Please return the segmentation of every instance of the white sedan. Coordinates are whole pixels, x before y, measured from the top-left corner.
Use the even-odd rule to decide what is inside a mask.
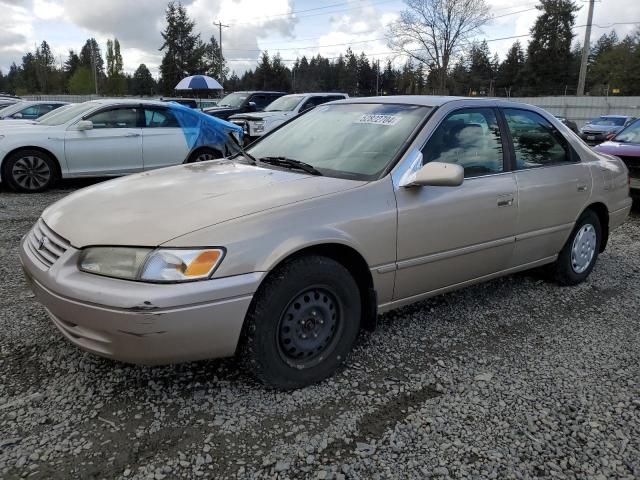
[[[0,180],[14,190],[26,192],[38,192],[49,188],[60,178],[116,176],[189,162],[220,158],[228,152],[229,134],[233,133],[238,140],[242,138],[242,129],[232,124],[176,104],[153,101],[129,100],[96,100],[66,107],[58,112],[53,112],[35,123],[21,124],[10,122],[6,125],[0,124]]]

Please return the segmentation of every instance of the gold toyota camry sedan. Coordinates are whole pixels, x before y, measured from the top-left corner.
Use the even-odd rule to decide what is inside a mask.
[[[28,281],[60,333],[80,348],[111,359],[142,364],[160,364],[241,355],[257,378],[268,385],[284,389],[304,386],[325,378],[345,361],[360,330],[373,327],[378,313],[478,282],[547,264],[560,285],[575,285],[587,279],[612,230],[625,221],[631,208],[627,169],[619,159],[594,152],[556,118],[539,108],[505,101],[421,96],[350,99],[320,106],[273,131],[230,158],[145,172],[79,190],[46,209],[22,242],[20,255]]]

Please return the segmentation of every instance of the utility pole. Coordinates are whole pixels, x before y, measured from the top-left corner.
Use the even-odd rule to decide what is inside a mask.
[[[588,59],[590,51],[590,40],[595,0],[589,0],[588,18],[585,32],[585,36],[582,54],[577,93],[577,96],[584,96],[587,69]]]
[[[378,58],[376,65],[376,96],[379,96],[379,81],[380,71],[379,60]]]
[[[95,91],[96,95],[98,95],[98,87],[97,62],[94,42],[92,40],[91,44],[92,60],[94,73]]]
[[[220,70],[219,74],[220,76],[219,81],[222,86],[223,82],[223,64],[222,41],[222,28],[229,28],[229,25],[223,25],[219,20],[216,24],[214,21],[214,25],[217,25],[219,28],[219,51],[220,59],[219,57],[220,65]]]

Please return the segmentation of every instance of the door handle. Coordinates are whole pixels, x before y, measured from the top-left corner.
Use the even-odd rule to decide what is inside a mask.
[[[497,206],[499,207],[503,207],[512,206],[514,202],[514,198],[513,195],[503,195],[498,197],[497,202]]]
[[[583,192],[587,191],[587,184],[578,184],[577,187],[577,191],[579,192]]]
[[[135,133],[131,132],[124,135],[127,137],[139,137],[140,135],[139,133]]]

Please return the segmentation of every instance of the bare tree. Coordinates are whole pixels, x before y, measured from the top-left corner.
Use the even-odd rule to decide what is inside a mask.
[[[400,19],[390,25],[387,35],[387,41],[390,47],[399,54],[404,54],[426,65],[436,76],[440,93],[445,93],[447,74],[452,60],[463,52],[470,44],[471,37],[481,29],[490,19],[489,8],[485,0],[405,0],[407,8],[401,12]]]

